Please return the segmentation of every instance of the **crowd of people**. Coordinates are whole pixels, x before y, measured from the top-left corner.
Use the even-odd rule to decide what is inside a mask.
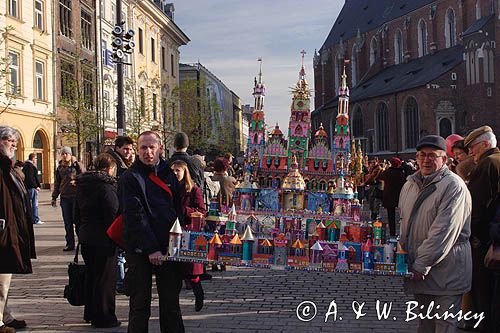
[[[203,265],[165,261],[169,242],[168,233],[177,219],[185,230],[191,229],[191,213],[205,214],[211,198],[216,196],[223,206],[229,207],[242,170],[229,153],[207,163],[202,152],[188,153],[189,139],[185,133],[178,133],[174,139],[175,152],[169,159],[165,159],[162,141],[157,132],[145,131],[135,141],[128,137],[116,137],[115,146],[97,156],[87,171],[76,159],[68,146],[61,149],[61,159],[56,170],[51,205],[56,206],[59,198],[66,234],[64,251],[81,250],[87,269],[87,284],[83,319],[98,329],[120,326],[115,311],[116,291],[130,296],[128,332],[147,332],[151,309],[152,274],[156,275],[156,283],[159,296],[161,332],[184,332],[179,300],[183,282],[195,294],[195,311],[202,310],[205,297],[201,281],[211,278]],[[500,272],[487,266],[484,260],[490,246],[500,246],[500,154],[495,136],[490,127],[484,126],[452,142],[436,135],[425,136],[417,143],[415,160],[404,161],[395,156],[386,161],[375,158],[363,161],[364,181],[358,188],[359,197],[369,205],[372,219],[379,218],[381,206],[386,209],[391,237],[399,234],[401,247],[408,252],[408,264],[413,276],[405,281],[405,288],[424,307],[437,303],[444,309],[454,308],[484,314],[485,319],[475,323],[450,318],[443,320],[428,318],[420,320],[419,332],[453,332],[459,323],[463,328],[492,332],[500,332]],[[3,203],[0,207],[0,333],[11,333],[26,326],[26,321],[15,319],[6,303],[12,274],[28,274],[32,272],[31,259],[35,258],[33,225],[43,223],[38,215],[37,195],[40,188],[35,153],[22,165],[12,163],[18,138],[16,129],[0,125],[0,186]],[[108,237],[107,230],[119,217],[123,223],[123,243],[120,248]],[[400,214],[399,233],[397,220],[398,210]]]

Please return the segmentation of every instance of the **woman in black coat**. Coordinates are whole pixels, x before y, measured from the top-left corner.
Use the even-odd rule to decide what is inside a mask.
[[[74,218],[77,228],[77,232],[88,274],[88,283],[84,314],[84,319],[96,327],[102,328],[115,327],[121,324],[117,319],[115,312],[115,287],[117,271],[116,247],[106,234],[108,228],[116,217],[119,209],[119,202],[117,194],[116,180],[113,176],[116,166],[114,159],[108,154],[104,153],[97,156],[94,162],[95,170],[76,176],[76,196],[74,212]]]

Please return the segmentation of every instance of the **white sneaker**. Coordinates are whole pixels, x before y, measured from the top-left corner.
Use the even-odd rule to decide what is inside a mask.
[[[46,223],[42,221],[39,221],[36,223],[33,224],[40,225]]]

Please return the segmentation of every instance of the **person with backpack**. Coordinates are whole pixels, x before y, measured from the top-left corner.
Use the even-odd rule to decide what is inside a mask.
[[[72,151],[70,147],[63,147],[61,151],[61,159],[55,173],[55,181],[51,204],[54,208],[57,206],[57,199],[60,195],[60,202],[64,223],[66,235],[65,234],[66,245],[63,249],[63,251],[73,251],[75,247],[74,222],[73,217],[74,203],[76,194],[75,177],[85,171],[85,170],[82,164],[76,160],[76,157],[72,156]]]

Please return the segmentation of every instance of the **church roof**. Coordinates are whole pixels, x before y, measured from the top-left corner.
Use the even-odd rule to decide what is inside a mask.
[[[494,16],[494,14],[490,14],[492,15],[481,17],[481,18],[477,20],[462,33],[462,37],[472,34],[478,31],[486,25]]]
[[[388,22],[397,18],[402,17],[413,11],[433,2],[432,0],[379,0],[375,1],[371,0],[349,0],[346,1],[321,49],[322,50],[330,47],[335,44],[338,44],[341,38],[345,41],[357,35],[359,29],[361,34],[377,28]]]
[[[379,96],[383,96],[397,92],[404,91],[422,86],[438,78],[458,65],[463,62],[463,46],[457,44],[457,46],[439,51],[432,55],[429,55],[415,59],[407,63],[392,66],[387,68],[365,81],[358,83],[355,88],[351,90],[350,103],[356,102]],[[335,108],[338,104],[338,97],[335,97],[323,106],[312,112],[318,112],[324,109]]]

